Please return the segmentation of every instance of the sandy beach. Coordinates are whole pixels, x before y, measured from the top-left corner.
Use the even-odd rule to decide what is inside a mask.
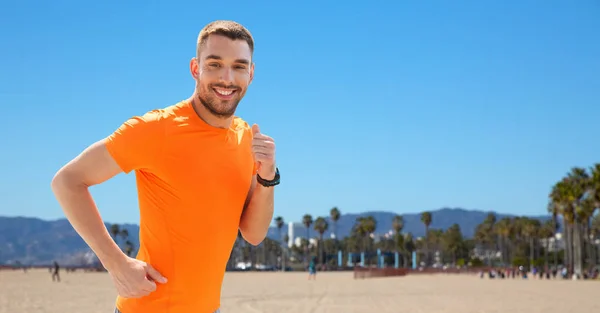
[[[226,273],[222,296],[222,313],[273,313],[277,312],[308,313],[392,312],[435,313],[491,313],[495,312],[528,313],[542,312],[547,313],[579,313],[600,311],[600,281],[526,280],[490,280],[471,275],[417,275],[395,278],[382,278],[363,280],[354,280],[351,273],[319,273],[317,281],[308,281],[305,273]],[[116,294],[106,273],[61,273],[62,283],[53,283],[48,270],[32,270],[25,274],[21,271],[0,271],[0,313],[112,313]]]

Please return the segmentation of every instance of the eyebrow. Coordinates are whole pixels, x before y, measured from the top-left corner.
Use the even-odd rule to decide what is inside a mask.
[[[212,59],[218,60],[222,60],[222,57],[221,57],[217,55],[212,54],[205,57],[205,60]],[[246,65],[250,64],[249,60],[245,59],[238,59],[234,61],[236,62],[235,63],[247,64]]]

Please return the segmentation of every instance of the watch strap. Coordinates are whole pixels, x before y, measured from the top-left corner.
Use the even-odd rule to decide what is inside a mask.
[[[271,187],[279,184],[280,182],[280,175],[279,170],[280,169],[276,168],[275,177],[271,180],[267,180],[263,178],[257,173],[257,182],[263,186],[267,187]]]

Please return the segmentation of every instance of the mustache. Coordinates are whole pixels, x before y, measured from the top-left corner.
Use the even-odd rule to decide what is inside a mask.
[[[217,87],[225,89],[237,89],[235,90],[242,89],[239,86],[235,85],[228,85],[222,84],[216,83],[218,84],[211,84],[210,86],[214,88],[215,87]]]

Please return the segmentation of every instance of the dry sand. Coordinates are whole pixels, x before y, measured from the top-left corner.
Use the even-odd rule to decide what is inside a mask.
[[[308,281],[306,273],[226,273],[222,296],[222,313],[282,312],[291,313],[346,313],[355,312],[400,313],[404,312],[425,313],[489,313],[493,312],[528,313],[583,313],[600,312],[600,281],[526,280],[490,280],[471,275],[418,275],[396,278],[382,278],[363,280],[354,280],[351,273],[319,273],[316,281]],[[26,274],[21,271],[0,271],[0,313],[112,313],[115,294],[107,273],[61,273],[62,283],[53,283],[48,270],[32,270]]]

